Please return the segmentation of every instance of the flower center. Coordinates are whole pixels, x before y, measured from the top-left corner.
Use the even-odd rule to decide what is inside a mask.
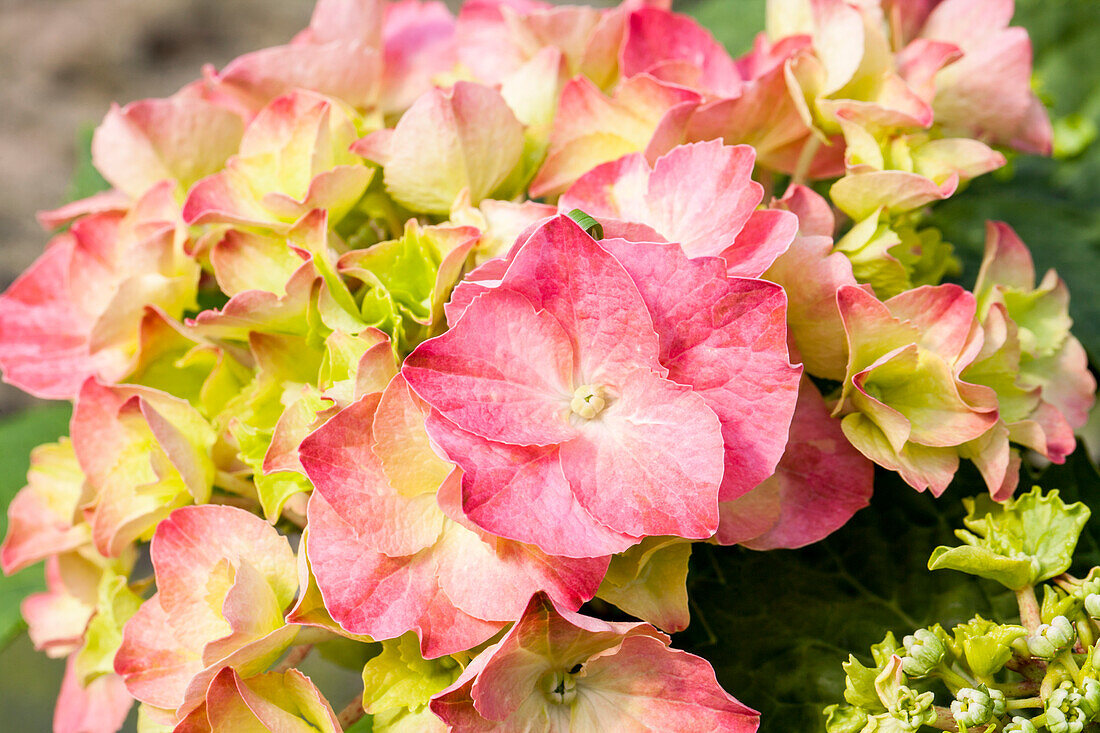
[[[591,419],[597,416],[606,406],[603,387],[599,385],[582,385],[576,389],[570,404],[572,412],[582,418]]]
[[[555,670],[546,673],[540,682],[541,689],[549,702],[556,705],[570,705],[576,697],[576,682],[573,675],[562,671]]]

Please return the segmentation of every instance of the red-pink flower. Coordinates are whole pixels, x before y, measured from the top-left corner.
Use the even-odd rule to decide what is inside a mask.
[[[174,709],[181,718],[201,703],[211,680],[224,667],[233,667],[245,676],[265,670],[293,640],[299,627],[284,624],[283,615],[296,594],[298,582],[295,557],[287,541],[262,519],[233,507],[208,505],[180,508],[159,524],[150,548],[158,590],[124,626],[122,644],[115,657],[115,671],[122,675],[132,696],[157,708]]]
[[[734,498],[770,475],[783,450],[800,371],[788,363],[785,342],[785,301],[778,287],[759,281],[726,278],[724,261],[713,258],[688,259],[677,246],[609,240],[599,245],[569,219],[558,216],[517,245],[499,281],[461,285],[453,300],[469,304],[447,334],[423,344],[407,359],[404,372],[412,388],[434,408],[427,421],[430,436],[463,470],[463,510],[477,524],[492,533],[535,544],[556,555],[595,556],[620,551],[646,535],[709,537],[717,526],[717,497]],[[498,272],[506,263],[491,262],[481,269]]]
[[[798,218],[789,212],[757,208],[763,197],[763,187],[751,179],[756,153],[748,146],[724,146],[718,140],[675,147],[650,165],[640,152],[602,165],[585,174],[562,196],[558,206],[564,213],[578,207],[602,223],[606,237],[649,242],[666,241],[679,243],[687,255],[694,257],[705,255],[722,256],[729,264],[729,274],[757,278],[789,246],[798,228]]]
[[[431,709],[455,730],[500,733],[537,729],[555,733],[580,730],[637,733],[663,731],[753,733],[759,726],[759,714],[721,689],[709,664],[702,658],[669,648],[669,638],[647,624],[610,623],[558,610],[544,594],[533,596],[523,616],[501,641],[480,653],[454,684],[431,699]]]
[[[187,237],[174,196],[175,183],[166,179],[152,188],[126,211],[114,210],[87,215],[77,220],[67,232],[58,235],[34,264],[0,298],[0,364],[6,381],[41,398],[72,398],[89,375],[111,381],[122,379],[133,369],[140,352],[143,324],[149,306],[161,310],[171,317],[178,317],[194,303],[200,267],[183,252]]]
[[[385,640],[415,629],[426,657],[461,652],[486,640],[519,615],[531,594],[543,589],[565,607],[575,609],[594,595],[607,566],[608,558],[574,559],[551,557],[537,548],[489,535],[471,524],[462,514],[455,466],[435,455],[424,427],[425,407],[398,375],[381,395],[369,395],[351,405],[310,436],[300,448],[301,461],[316,490],[310,501],[307,549],[313,573],[331,617],[349,633]]]

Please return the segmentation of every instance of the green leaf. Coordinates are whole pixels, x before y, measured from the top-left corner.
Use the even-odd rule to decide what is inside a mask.
[[[364,690],[364,706],[369,712],[376,714],[395,709],[407,709],[415,713],[425,707],[432,696],[452,683],[461,674],[462,668],[454,658],[445,656],[438,659],[426,660],[421,656],[416,636],[410,632],[396,639],[382,642],[382,652],[367,662],[363,670]]]
[[[887,471],[876,472],[876,491],[871,507],[857,514],[849,524],[821,543],[798,550],[776,550],[760,553],[738,548],[723,548],[701,543],[694,545],[689,582],[693,624],[674,640],[675,645],[709,659],[724,689],[763,713],[760,733],[822,730],[824,706],[844,701],[846,675],[842,665],[852,652],[862,656],[889,631],[898,637],[937,622],[949,628],[979,613],[992,618],[1013,618],[1017,608],[1013,595],[993,583],[953,573],[930,573],[926,568],[927,555],[935,545],[948,540],[963,516],[958,494],[978,490],[983,485],[977,471],[967,467],[959,474],[961,486],[936,499],[916,492]],[[879,667],[861,656],[859,664]]]
[[[952,631],[954,648],[959,651],[969,667],[981,678],[989,677],[1001,669],[1013,656],[1012,643],[1026,636],[1027,632],[1022,626],[997,624],[979,616],[967,623],[957,626]]]
[[[1030,558],[1013,559],[983,547],[963,546],[957,547],[938,547],[933,551],[928,564],[930,570],[950,569],[997,581],[1011,589],[1020,589],[1034,584],[1035,569]]]
[[[750,51],[754,37],[764,29],[766,0],[702,0],[697,2],[678,4],[676,10],[694,16],[697,21],[706,28],[733,54],[737,56]]]
[[[1002,504],[994,502],[987,496],[964,500],[968,513],[963,522],[969,530],[957,530],[955,534],[967,544],[961,547],[937,547],[929,561],[929,570],[952,569],[997,581],[1008,588],[1016,590],[1031,586],[1062,573],[1070,567],[1079,537],[1090,515],[1089,508],[1080,502],[1068,505],[1060,499],[1056,488],[1043,494],[1037,485],[1032,491]]]
[[[30,451],[37,445],[55,440],[68,432],[68,422],[71,415],[71,407],[65,403],[44,405],[0,421],[0,444],[5,448],[0,454],[0,501],[5,509],[16,493],[24,484],[30,461]],[[40,567],[32,567],[8,577],[0,576],[0,649],[4,648],[23,627],[19,606],[24,597],[43,588],[43,575]],[[6,534],[7,528],[6,510],[0,516],[0,534]]]
[[[372,718],[369,714],[362,717],[349,727],[345,729],[344,733],[372,733],[373,729],[373,723]]]
[[[110,188],[110,184],[101,176],[94,166],[91,153],[91,143],[95,127],[90,125],[83,128],[78,132],[76,145],[77,151],[77,158],[75,167],[66,196],[68,201],[73,201],[83,199]]]

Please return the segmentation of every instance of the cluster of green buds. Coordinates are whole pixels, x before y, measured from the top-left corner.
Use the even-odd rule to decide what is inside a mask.
[[[983,499],[967,500],[966,529],[955,532],[965,545],[936,548],[929,562],[929,569],[953,569],[1001,582],[1016,595],[1020,619],[991,620],[977,616],[948,630],[937,624],[915,630],[898,644],[892,632],[872,648],[872,664],[868,666],[852,655],[843,666],[847,676],[843,703],[825,708],[827,733],[910,733],[932,730],[978,733],[1085,733],[1100,732],[1100,568],[1093,568],[1083,580],[1068,574],[1073,552],[1090,511],[1081,503],[1066,505],[1054,490],[1044,494],[1038,489],[1002,505]]]

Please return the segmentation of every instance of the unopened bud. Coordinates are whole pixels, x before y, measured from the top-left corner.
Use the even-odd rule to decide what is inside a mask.
[[[1085,699],[1066,681],[1053,691],[1046,701],[1044,716],[1049,733],[1081,733],[1089,719],[1082,705]]]
[[[1005,702],[1004,695],[998,690],[988,690],[984,685],[979,688],[964,688],[960,689],[950,707],[953,716],[957,724],[963,728],[975,727],[988,723],[996,716],[1003,715],[1005,710]]]
[[[1050,624],[1041,624],[1034,635],[1027,639],[1027,645],[1030,652],[1033,656],[1045,659],[1053,659],[1062,650],[1072,645],[1076,637],[1073,626],[1066,617],[1061,615],[1053,618]]]
[[[920,677],[927,676],[942,660],[945,654],[945,648],[943,642],[935,633],[928,629],[919,629],[912,635],[904,637],[903,644],[907,654],[902,658],[902,668],[905,673],[914,677]]]
[[[1012,720],[1004,729],[1003,733],[1037,733],[1036,726],[1028,719],[1016,715]]]

